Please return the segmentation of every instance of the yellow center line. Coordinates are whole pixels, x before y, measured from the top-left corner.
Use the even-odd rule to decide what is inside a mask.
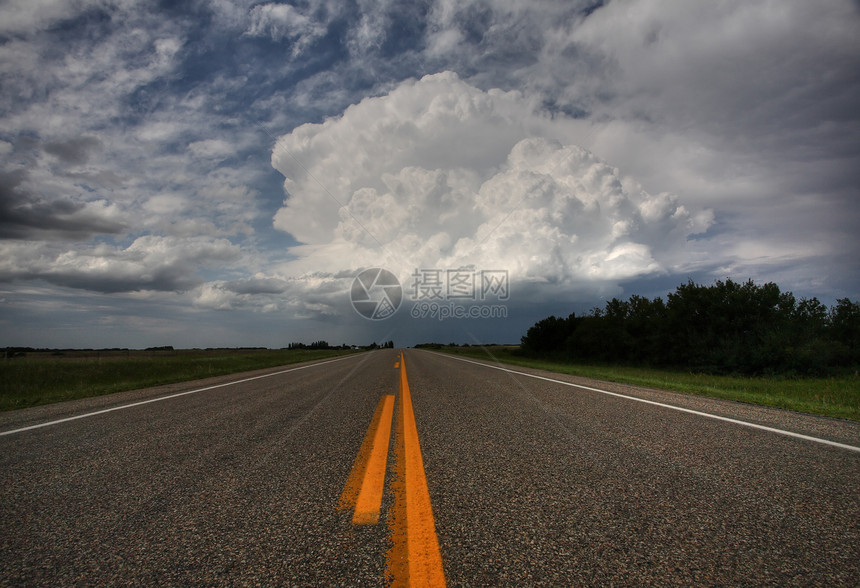
[[[400,396],[396,420],[394,478],[391,482],[393,505],[388,514],[388,520],[391,531],[391,547],[387,555],[386,579],[391,586],[446,586],[440,547],[438,542],[406,371],[405,356],[401,353],[395,367],[400,369]],[[395,400],[394,395],[385,395],[380,399],[338,503],[339,510],[354,509],[352,524],[376,524],[379,520]]]
[[[361,487],[356,501],[353,524],[377,524],[379,519],[384,483],[391,428],[391,424],[394,406],[394,395],[385,395],[381,401],[383,405],[381,418],[374,439]]]
[[[445,586],[445,579],[440,547],[438,540],[419,442],[418,434],[406,372],[405,357],[401,354],[401,392],[397,423],[395,471],[398,477],[392,485],[394,492],[394,510],[392,520],[393,545],[388,554],[386,574],[392,586]]]
[[[338,510],[349,510],[355,508],[359,493],[364,482],[365,476],[381,419],[386,402],[386,397],[382,397],[377,406],[351,471],[348,477],[338,502]]]

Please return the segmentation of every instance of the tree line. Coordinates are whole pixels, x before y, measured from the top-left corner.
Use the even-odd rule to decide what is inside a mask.
[[[790,292],[782,292],[775,283],[755,284],[752,280],[742,283],[729,279],[706,286],[689,282],[680,286],[664,300],[659,297],[652,299],[634,295],[626,300],[613,299],[583,316],[548,317],[536,323],[521,340],[521,354],[572,361],[606,362],[683,368],[714,373],[770,374],[787,373],[822,375],[843,367],[856,367],[860,362],[860,304],[844,298],[829,308],[815,298],[797,298]]]
[[[357,348],[353,345],[349,345],[345,343],[339,346],[333,346],[323,339],[310,344],[306,344],[301,342],[296,342],[290,343],[287,349],[294,350],[332,350]],[[370,345],[361,346],[361,349],[372,350],[386,348],[394,348],[394,343],[392,339],[381,344],[377,344],[374,340]]]

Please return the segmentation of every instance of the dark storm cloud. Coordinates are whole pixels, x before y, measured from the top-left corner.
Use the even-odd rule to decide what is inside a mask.
[[[10,172],[0,172],[0,239],[87,239],[96,234],[118,234],[126,228],[125,224],[102,214],[106,209],[102,206],[96,206],[75,202],[67,198],[47,200],[29,192],[25,185],[28,175],[23,169]]]
[[[144,291],[179,292],[188,290],[204,282],[199,276],[192,274],[193,270],[186,266],[161,267],[150,273],[137,276],[121,275],[112,275],[108,273],[91,273],[59,270],[37,276],[50,283],[65,287],[108,294]]]
[[[70,165],[81,165],[87,163],[91,152],[101,146],[101,142],[97,138],[89,136],[84,136],[79,138],[46,143],[43,149],[48,153],[56,157],[63,162]]]

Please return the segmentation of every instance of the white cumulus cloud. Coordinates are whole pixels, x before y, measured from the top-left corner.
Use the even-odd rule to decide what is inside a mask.
[[[299,257],[280,269],[299,273],[318,272],[343,275],[362,266],[385,265],[405,279],[415,267],[507,269],[514,281],[578,288],[669,271],[691,261],[684,253],[688,236],[706,231],[714,219],[711,210],[688,210],[674,194],[651,195],[611,165],[573,143],[568,123],[543,115],[533,103],[517,92],[481,91],[448,72],[402,83],[385,96],[366,99],[324,123],[303,125],[279,140],[273,154],[273,165],[286,176],[287,199],[275,216],[275,227],[288,232],[305,244],[290,251]]]
[[[267,3],[252,7],[250,14],[250,24],[246,32],[249,36],[268,36],[277,41],[284,39],[289,39],[293,41],[293,54],[297,55],[301,53],[313,42],[325,34],[327,27],[326,23],[319,22],[288,4]]]

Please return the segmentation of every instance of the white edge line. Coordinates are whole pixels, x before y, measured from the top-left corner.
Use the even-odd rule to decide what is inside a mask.
[[[139,406],[171,399],[187,395],[242,383],[318,366],[354,357],[359,354],[352,354],[345,357],[329,360],[252,377],[169,395],[151,399],[118,406],[37,424],[7,431],[0,432],[0,436],[4,436],[72,421]]]
[[[780,429],[690,409],[640,398],[564,381],[513,370],[485,363],[470,360],[446,354],[431,352],[437,355],[502,371],[573,387],[600,393],[616,397],[670,409],[748,427],[783,435],[831,446],[860,453],[860,447],[845,444]]]

